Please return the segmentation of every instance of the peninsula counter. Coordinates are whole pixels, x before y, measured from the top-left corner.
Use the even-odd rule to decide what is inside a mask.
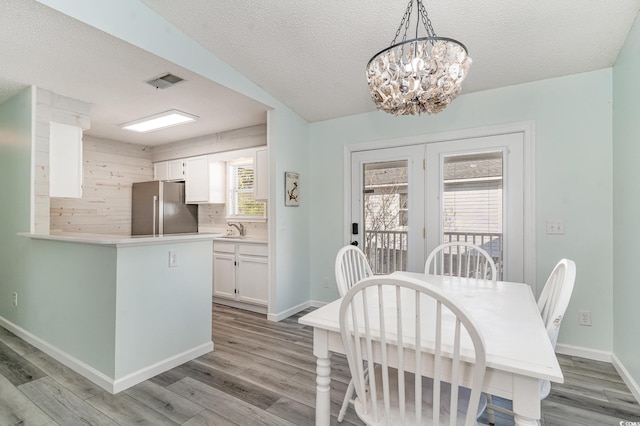
[[[116,393],[167,370],[213,350],[211,329],[212,269],[212,241],[221,234],[168,235],[160,237],[135,237],[111,235],[65,234],[47,235],[23,233],[18,235],[31,239],[27,269],[29,287],[18,296],[15,314],[20,326],[0,317],[0,324],[17,335],[108,391]]]

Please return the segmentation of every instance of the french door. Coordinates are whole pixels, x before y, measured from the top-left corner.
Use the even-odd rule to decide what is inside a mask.
[[[442,242],[467,241],[482,247],[493,257],[502,280],[524,282],[524,174],[523,133],[517,132],[505,134],[399,147],[351,152],[351,240],[364,250],[375,274],[386,274],[397,270],[422,271],[427,254]]]
[[[425,260],[423,231],[425,224],[425,217],[423,213],[424,199],[424,145],[371,150],[351,153],[352,186],[351,209],[351,243],[358,245],[365,253],[375,274],[386,274],[399,270],[418,271]]]

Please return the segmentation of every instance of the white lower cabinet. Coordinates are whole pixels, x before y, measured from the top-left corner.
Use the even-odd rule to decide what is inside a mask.
[[[217,302],[260,312],[266,312],[265,308],[255,309],[255,307],[266,307],[268,303],[268,252],[267,245],[262,243],[249,243],[221,242],[215,241],[213,257],[213,295]]]
[[[213,296],[226,298],[234,300],[236,299],[236,253],[214,252],[213,281]]]

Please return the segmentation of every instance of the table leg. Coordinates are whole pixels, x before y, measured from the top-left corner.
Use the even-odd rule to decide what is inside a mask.
[[[316,381],[317,385],[316,392],[316,426],[328,426],[330,423],[331,414],[330,413],[330,385],[331,363],[330,358],[318,358],[316,371],[317,375]]]
[[[539,425],[538,421],[533,419],[527,418],[517,415],[514,416],[515,424],[517,426],[537,426]]]
[[[539,380],[521,376],[515,376],[513,382],[514,386],[513,403],[514,418],[516,426],[535,426],[539,425],[539,420],[541,416],[539,389]]]

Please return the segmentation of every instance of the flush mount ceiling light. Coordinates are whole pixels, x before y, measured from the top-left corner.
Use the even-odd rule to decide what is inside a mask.
[[[196,121],[199,117],[177,110],[170,110],[158,114],[140,119],[121,125],[123,129],[134,131],[142,133],[161,129],[191,122]]]
[[[390,46],[374,55],[366,65],[366,74],[371,96],[378,109],[396,115],[412,115],[424,113],[435,114],[445,109],[461,91],[461,86],[467,74],[472,61],[465,46],[454,39],[436,36],[422,0],[416,0],[417,14],[415,29],[415,38],[407,40],[407,33],[410,26],[414,0],[410,0],[395,36]],[[418,38],[418,32],[421,20],[426,31],[426,36]],[[396,41],[402,32],[402,41]]]

